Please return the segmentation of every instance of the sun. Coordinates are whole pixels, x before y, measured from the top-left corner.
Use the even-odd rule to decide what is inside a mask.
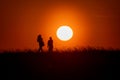
[[[73,33],[72,29],[68,26],[60,26],[57,30],[56,34],[59,39],[63,41],[67,41],[71,39],[73,35]]]

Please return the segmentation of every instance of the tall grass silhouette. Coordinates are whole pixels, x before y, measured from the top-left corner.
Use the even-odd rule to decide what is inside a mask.
[[[1,70],[2,68],[4,74],[2,75],[6,75],[8,80],[9,79],[31,79],[35,80],[38,79],[45,79],[51,80],[49,79],[56,80],[66,80],[70,79],[74,80],[79,79],[95,79],[99,80],[104,79],[114,79],[119,77],[119,74],[116,72],[119,72],[120,58],[120,50],[116,49],[109,49],[107,50],[103,48],[93,48],[90,47],[86,48],[82,48],[78,49],[76,48],[72,50],[73,49],[61,50],[56,50],[52,52],[44,52],[40,53],[36,51],[31,50],[19,51],[6,51],[1,53],[0,56],[1,61],[0,63],[2,67]]]

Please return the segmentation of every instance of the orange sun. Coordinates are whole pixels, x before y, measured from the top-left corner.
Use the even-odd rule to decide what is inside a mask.
[[[68,26],[60,26],[57,30],[56,34],[59,39],[63,41],[67,41],[71,39],[73,35],[73,33],[72,29]]]

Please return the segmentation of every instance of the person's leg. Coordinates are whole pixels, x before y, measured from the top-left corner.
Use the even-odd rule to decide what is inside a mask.
[[[44,46],[40,46],[40,52],[43,52],[43,48],[42,47]]]
[[[51,48],[50,46],[50,52],[54,51],[53,50],[52,46]]]
[[[40,52],[40,48],[39,47],[38,52]]]
[[[53,46],[51,50],[53,53]]]
[[[38,51],[39,53],[40,51],[40,45]]]
[[[40,50],[40,43],[39,46],[38,52],[40,52],[41,48]]]
[[[51,45],[51,52],[53,52],[53,47]]]
[[[50,52],[50,47],[48,47],[48,52]]]
[[[41,52],[43,52],[42,46],[41,48]]]

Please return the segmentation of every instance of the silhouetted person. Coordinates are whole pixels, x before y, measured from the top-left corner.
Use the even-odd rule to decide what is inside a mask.
[[[51,36],[48,41],[48,45],[47,43],[48,47],[48,51],[51,52],[53,51],[53,41]]]
[[[42,47],[44,46],[44,43],[42,38],[40,34],[39,36],[38,34],[37,41],[39,44],[39,50],[37,51],[42,52],[43,51]]]

